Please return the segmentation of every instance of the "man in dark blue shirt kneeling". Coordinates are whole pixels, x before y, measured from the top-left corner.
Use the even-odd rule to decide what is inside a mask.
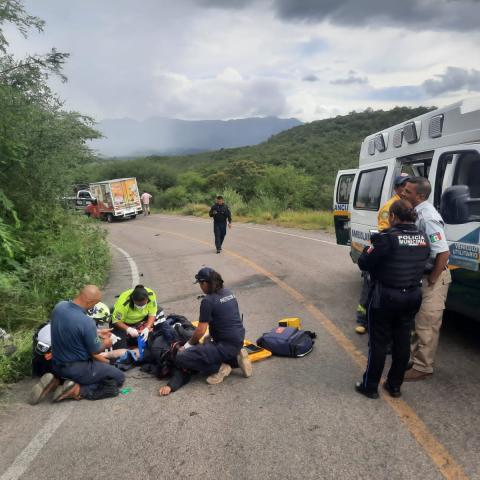
[[[37,403],[56,387],[53,397],[54,402],[70,398],[78,400],[82,398],[93,400],[110,397],[118,395],[118,388],[124,383],[125,377],[123,372],[110,365],[107,359],[104,363],[97,354],[112,346],[111,332],[107,329],[104,333],[98,332],[94,319],[86,315],[87,311],[101,300],[101,291],[94,285],[86,285],[73,301],[61,301],[55,307],[51,316],[52,361],[53,368],[56,378],[51,374],[45,374],[33,388],[31,398],[31,404]],[[58,378],[67,379],[61,386]]]

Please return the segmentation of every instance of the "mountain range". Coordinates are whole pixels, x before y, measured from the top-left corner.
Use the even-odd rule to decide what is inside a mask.
[[[91,146],[105,157],[125,157],[155,155],[183,155],[227,148],[239,147],[258,144],[283,131],[302,124],[299,120],[292,118],[283,119],[275,117],[235,119],[231,120],[210,120],[192,121],[157,117],[153,117],[143,121],[139,121],[127,118],[121,119],[107,119],[99,122],[97,128],[105,137],[91,142]]]

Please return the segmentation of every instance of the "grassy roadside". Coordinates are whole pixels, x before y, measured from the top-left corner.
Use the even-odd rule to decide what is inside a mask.
[[[54,219],[51,233],[42,232],[42,238],[34,241],[35,256],[31,254],[20,271],[0,274],[0,326],[10,334],[11,338],[4,342],[0,339],[0,393],[11,383],[29,375],[32,350],[32,336],[36,328],[48,319],[51,310],[58,301],[72,298],[83,285],[91,283],[101,286],[105,283],[109,271],[110,257],[105,230],[97,226],[95,222],[83,216],[69,215],[59,215]],[[10,355],[5,354],[5,346],[14,344],[16,351]]]
[[[333,216],[331,212],[327,211],[308,210],[302,211],[287,210],[277,213],[273,213],[269,211],[258,211],[246,212],[241,215],[234,215],[234,222],[265,224],[291,228],[297,228],[307,230],[324,230],[330,233],[334,231],[333,222]],[[190,215],[208,219],[209,206],[204,204],[189,204],[181,208],[168,210],[153,209],[154,212],[160,213],[180,215]]]

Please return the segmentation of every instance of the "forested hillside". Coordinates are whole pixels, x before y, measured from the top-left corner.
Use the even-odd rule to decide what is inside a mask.
[[[88,181],[127,176],[136,176],[140,183],[140,187],[153,193],[156,207],[175,208],[191,203],[209,203],[214,194],[224,192],[237,207],[237,213],[255,210],[268,210],[273,216],[286,209],[330,209],[334,181],[337,170],[357,166],[360,144],[365,136],[429,111],[424,107],[412,108],[398,107],[388,111],[366,111],[314,122],[287,130],[256,146],[221,150],[189,156],[163,157],[149,157],[121,162],[117,161],[97,162],[88,166],[80,172],[78,180]]]

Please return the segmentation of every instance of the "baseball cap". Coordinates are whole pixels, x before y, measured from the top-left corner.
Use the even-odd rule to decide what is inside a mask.
[[[395,177],[394,184],[395,186],[399,186],[402,185],[410,179],[410,178],[408,175],[404,174]]]
[[[208,281],[212,272],[214,272],[213,268],[207,267],[202,267],[195,276],[195,282],[193,283],[198,283],[204,281]]]

